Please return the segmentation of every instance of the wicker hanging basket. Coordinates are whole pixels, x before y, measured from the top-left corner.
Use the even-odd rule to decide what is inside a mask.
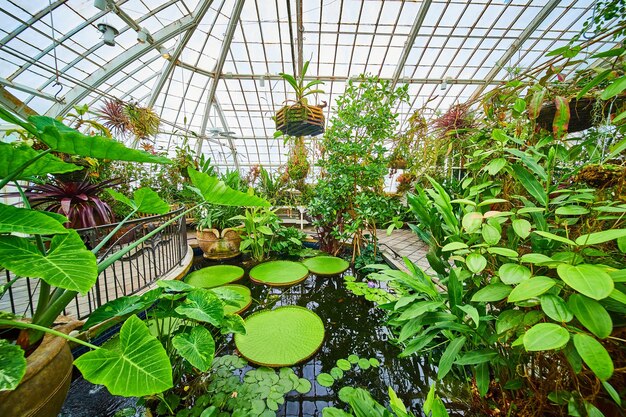
[[[276,125],[276,129],[286,135],[295,136],[315,136],[324,133],[324,115],[321,107],[297,104],[290,106],[285,106],[278,111],[275,117]]]

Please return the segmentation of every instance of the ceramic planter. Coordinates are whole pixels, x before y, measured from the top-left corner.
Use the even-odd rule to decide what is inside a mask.
[[[218,260],[223,259],[227,259],[235,257],[240,254],[241,233],[241,229],[231,228],[226,228],[221,231],[214,229],[202,229],[196,231],[196,235],[199,246],[203,252],[205,258]]]
[[[16,390],[0,392],[0,416],[41,417],[48,417],[58,415],[66,398],[72,377],[73,359],[70,349],[66,340],[62,338],[46,334],[39,345],[27,359],[27,371]],[[68,333],[79,323],[75,322],[55,328],[64,333]]]

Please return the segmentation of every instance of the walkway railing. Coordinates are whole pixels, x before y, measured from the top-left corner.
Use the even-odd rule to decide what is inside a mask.
[[[64,314],[83,319],[99,306],[122,296],[140,293],[158,279],[182,264],[188,249],[185,218],[181,217],[112,264],[99,275],[96,285],[84,296],[79,294],[67,308]],[[128,222],[116,235],[97,255],[98,259],[103,259],[144,236],[182,212],[185,208],[180,208],[164,215],[145,217]],[[37,301],[39,280],[24,278],[18,280],[0,299],[0,310],[7,311],[28,317],[32,316]],[[91,228],[77,230],[88,248],[94,247],[118,225],[110,224]],[[8,270],[1,272],[7,283],[13,276]]]

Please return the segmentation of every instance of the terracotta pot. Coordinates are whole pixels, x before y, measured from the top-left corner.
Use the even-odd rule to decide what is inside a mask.
[[[65,400],[70,386],[73,364],[73,358],[66,340],[46,333],[41,343],[27,359],[27,368],[26,373],[20,384],[15,390],[0,392],[0,416],[31,417],[44,417],[57,416],[60,411]],[[55,329],[67,333],[77,326],[73,322]]]
[[[216,229],[202,229],[196,231],[196,236],[199,246],[202,250],[205,258],[218,260],[221,259],[227,259],[235,257],[240,254],[241,233],[241,229],[229,228],[224,228],[220,235],[220,231]]]

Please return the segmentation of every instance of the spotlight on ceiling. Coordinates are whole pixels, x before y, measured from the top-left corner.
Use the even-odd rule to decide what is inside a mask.
[[[169,49],[162,45],[158,47],[159,54],[160,53],[164,59],[169,59],[171,58],[171,54],[169,50]]]
[[[105,44],[109,46],[115,46],[115,38],[120,32],[114,27],[108,24],[104,23],[99,23],[97,26],[98,30],[103,33],[103,39]]]
[[[146,28],[141,28],[137,33],[137,41],[142,44],[148,42],[152,42],[152,38],[150,33],[149,32]]]

